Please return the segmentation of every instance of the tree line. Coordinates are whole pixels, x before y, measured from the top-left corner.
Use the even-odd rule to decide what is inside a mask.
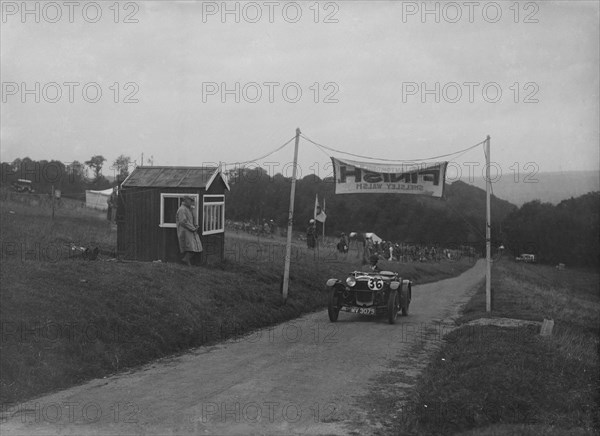
[[[43,160],[37,161],[26,157],[22,159],[18,158],[10,162],[2,162],[0,168],[0,186],[8,186],[20,179],[30,180],[34,184],[34,188],[37,193],[50,194],[53,188],[61,191],[62,196],[77,198],[84,198],[85,190],[105,190],[125,179],[129,173],[131,162],[130,157],[122,155],[115,159],[110,168],[114,170],[116,175],[116,180],[110,180],[101,173],[107,159],[100,155],[95,155],[83,163],[76,161],[66,163],[56,160]]]
[[[335,195],[333,180],[310,175],[296,181],[294,228],[303,231],[313,216],[315,196],[318,195],[321,205],[326,202],[325,234],[338,237],[343,232],[373,232],[388,241],[412,244],[471,246],[483,254],[485,247],[485,191],[460,181],[447,185],[442,199],[419,196],[386,194],[357,194]],[[598,266],[600,259],[600,192],[595,192],[563,201],[557,205],[532,200],[519,208],[509,202],[492,196],[492,245],[497,248],[503,245],[514,256],[524,253],[535,254],[541,263],[589,266]],[[85,189],[104,190],[123,180],[129,173],[131,162],[127,156],[119,156],[110,167],[117,172],[117,180],[111,182],[101,174],[106,159],[99,154],[82,163],[76,161],[66,164],[56,160],[36,161],[26,158],[1,163],[0,186],[8,186],[20,178],[32,180],[38,193],[50,193],[53,185],[67,197],[84,198]],[[226,218],[235,221],[252,221],[258,224],[272,220],[280,227],[287,227],[291,179],[279,174],[271,176],[262,168],[228,171],[231,191],[227,193]]]
[[[600,192],[592,192],[576,198],[571,198],[554,205],[536,200],[527,203],[507,216],[502,227],[506,234],[506,243],[513,253],[526,253],[535,254],[542,263],[554,264],[563,263],[567,265],[597,267],[600,263]]]
[[[341,232],[374,232],[387,241],[444,246],[459,246],[470,245],[483,254],[485,249],[485,214],[486,194],[484,190],[460,181],[447,185],[442,199],[418,196],[386,194],[365,194],[334,195],[333,179],[309,175],[296,182],[294,225],[296,229],[304,229],[313,216],[315,197],[317,193],[321,204],[325,198],[327,218],[325,228],[327,235],[339,236]],[[597,267],[600,260],[600,192],[596,192],[563,201],[557,205],[532,201],[518,208],[513,203],[491,196],[491,242],[494,249],[504,246],[506,252],[515,257],[523,253],[535,254],[541,263]],[[260,168],[234,171],[229,174],[231,190],[227,195],[227,215],[229,220],[250,220],[257,223],[272,220],[279,226],[287,226],[290,186],[291,181],[280,174],[270,176]]]

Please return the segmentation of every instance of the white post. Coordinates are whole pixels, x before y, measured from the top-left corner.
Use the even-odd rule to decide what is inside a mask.
[[[51,188],[52,204],[52,220],[54,220],[55,216],[55,188],[53,184]]]
[[[486,183],[486,311],[491,313],[491,212],[490,189],[491,185],[490,174],[490,136],[488,135],[486,139]]]
[[[288,218],[287,239],[285,261],[283,284],[282,293],[284,303],[287,299],[289,286],[289,280],[291,253],[293,219],[295,195],[296,175],[300,129],[296,128],[296,133],[294,153],[293,168],[290,196],[290,201]]]

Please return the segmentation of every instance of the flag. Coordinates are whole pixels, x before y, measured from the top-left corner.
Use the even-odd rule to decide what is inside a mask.
[[[322,209],[318,201],[318,194],[316,194],[315,198],[314,215],[314,219],[319,222],[324,223],[327,217],[325,213],[324,208]],[[324,207],[325,205],[325,199],[324,201]]]

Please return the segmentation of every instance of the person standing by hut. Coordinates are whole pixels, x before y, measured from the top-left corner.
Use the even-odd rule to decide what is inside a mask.
[[[112,217],[113,201],[113,197],[112,192],[111,194],[107,199],[107,207],[108,205],[107,212],[107,219],[110,223],[112,221]],[[114,189],[113,187],[113,191],[114,193]]]
[[[118,203],[118,188],[119,187],[115,186],[107,202],[108,202],[108,219],[111,223],[115,223],[116,222],[116,218]]]
[[[177,211],[176,216],[177,232],[179,244],[180,252],[185,254],[181,261],[191,267],[191,258],[196,253],[202,252],[203,248],[197,231],[199,227],[194,224],[192,209],[193,198],[189,196],[185,196],[181,205]]]

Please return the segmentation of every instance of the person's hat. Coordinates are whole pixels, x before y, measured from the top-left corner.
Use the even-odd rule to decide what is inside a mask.
[[[310,219],[309,222],[309,223],[313,224],[311,223],[315,223],[315,220],[314,219]]]
[[[183,197],[184,200],[188,200],[192,202],[194,202],[194,198],[190,196],[187,195]]]

